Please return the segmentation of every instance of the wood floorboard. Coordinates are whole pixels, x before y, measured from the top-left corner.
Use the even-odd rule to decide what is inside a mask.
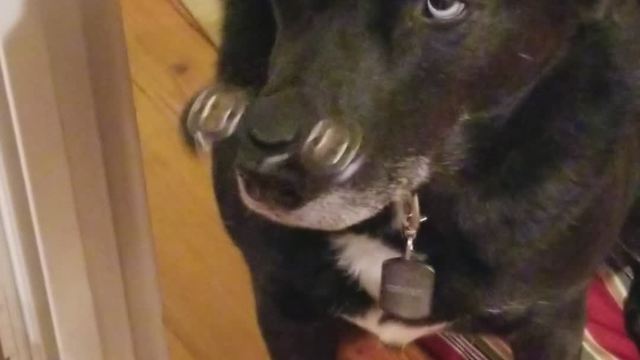
[[[216,58],[215,47],[172,0],[121,0],[122,6],[141,143],[160,282],[163,298],[165,328],[172,358],[182,360],[258,360],[268,358],[257,327],[247,271],[239,253],[231,244],[221,225],[211,190],[208,160],[196,157],[183,146],[178,132],[178,115],[189,97],[198,89],[213,81]]]

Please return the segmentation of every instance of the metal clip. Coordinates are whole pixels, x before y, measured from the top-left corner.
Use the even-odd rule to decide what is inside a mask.
[[[417,194],[413,194],[409,192],[402,192],[398,200],[397,208],[400,216],[403,234],[407,242],[405,253],[405,258],[410,259],[414,251],[414,241],[417,235],[421,222],[425,220],[420,213],[419,200]]]

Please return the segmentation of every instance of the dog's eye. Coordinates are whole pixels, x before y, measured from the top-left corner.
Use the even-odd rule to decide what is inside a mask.
[[[424,13],[428,18],[440,21],[451,21],[459,19],[463,17],[467,10],[467,5],[464,1],[458,0],[426,0],[426,8],[424,9]]]

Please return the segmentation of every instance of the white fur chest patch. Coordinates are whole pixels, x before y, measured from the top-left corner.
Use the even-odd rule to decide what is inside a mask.
[[[447,328],[448,324],[445,323],[428,326],[410,326],[400,322],[391,320],[383,320],[383,311],[376,307],[371,309],[364,314],[357,317],[343,316],[343,318],[357,326],[375,335],[385,344],[395,346],[404,346],[419,338],[439,333],[443,331]]]
[[[400,252],[387,246],[379,239],[364,235],[348,234],[331,239],[332,245],[337,254],[337,266],[358,281],[360,285],[374,300],[378,301],[380,289],[382,265],[384,261],[401,256]],[[383,313],[378,307],[374,307],[361,316],[356,317],[344,316],[346,320],[378,336],[381,341],[387,344],[400,346],[405,345],[420,337],[440,332],[446,328],[447,324],[439,324],[431,326],[410,326],[397,321],[382,321]]]
[[[373,299],[378,300],[380,290],[382,265],[386,260],[401,256],[400,252],[385,245],[381,240],[364,235],[348,234],[331,239],[333,247],[337,254],[337,266],[358,281],[361,286]]]

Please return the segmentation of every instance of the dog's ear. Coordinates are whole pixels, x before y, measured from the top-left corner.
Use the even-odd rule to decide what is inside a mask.
[[[596,22],[613,18],[616,13],[621,11],[623,12],[628,10],[629,6],[634,7],[640,6],[640,0],[578,0],[578,4],[582,19],[586,22]]]
[[[300,21],[300,17],[304,14],[305,1],[297,0],[271,0],[274,11],[275,18],[278,26],[281,30],[287,28],[297,21]]]
[[[578,4],[581,15],[583,21],[588,22],[595,22],[599,21],[604,20],[611,17],[613,9],[616,3],[623,2],[627,0],[578,0]]]

